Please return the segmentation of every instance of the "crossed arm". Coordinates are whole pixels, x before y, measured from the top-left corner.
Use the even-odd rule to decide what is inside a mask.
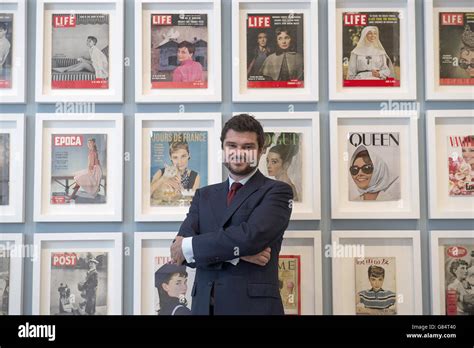
[[[279,183],[270,189],[260,204],[251,212],[247,221],[238,225],[222,228],[216,232],[200,234],[199,227],[199,190],[195,195],[188,214],[180,229],[177,237],[171,248],[171,258],[179,264],[184,263],[184,257],[181,246],[183,237],[193,237],[192,244],[195,262],[197,267],[207,267],[214,264],[218,264],[238,257],[242,260],[260,265],[264,265],[270,260],[271,250],[268,246],[277,240],[281,238],[287,226],[291,213],[292,190],[288,184]]]

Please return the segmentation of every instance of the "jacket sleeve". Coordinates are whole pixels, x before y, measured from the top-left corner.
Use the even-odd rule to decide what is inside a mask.
[[[188,212],[186,217],[179,230],[178,235],[184,237],[184,238],[189,237],[193,237],[199,234],[199,202],[200,192],[198,188],[195,193],[193,198]]]
[[[220,230],[215,233],[208,233],[194,236],[192,242],[194,254],[194,258],[198,267],[201,265],[207,265],[224,261],[243,256],[255,255],[282,237],[288,225],[291,214],[293,193],[291,188],[288,184],[281,182],[277,182],[266,194],[259,205],[249,214],[247,221],[243,222],[239,225],[231,226]]]

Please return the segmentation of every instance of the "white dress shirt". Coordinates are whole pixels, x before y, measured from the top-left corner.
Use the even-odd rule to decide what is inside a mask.
[[[188,263],[192,263],[195,262],[194,258],[194,254],[192,246],[192,238],[194,237],[187,237],[182,240],[182,248],[183,254],[185,258]],[[254,171],[244,178],[239,181],[237,181],[243,185],[245,185],[256,172],[258,168],[257,167]],[[239,263],[240,258],[236,258],[231,260],[225,261],[231,263],[235,266]],[[229,175],[228,180],[229,178],[229,190],[234,182],[237,182]]]

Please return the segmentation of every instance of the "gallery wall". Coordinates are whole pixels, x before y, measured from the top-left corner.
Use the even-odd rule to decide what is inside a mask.
[[[318,111],[320,115],[321,205],[321,221],[291,221],[288,230],[321,230],[323,247],[331,243],[331,230],[421,230],[422,290],[423,314],[430,314],[429,236],[430,230],[472,230],[474,226],[473,219],[453,219],[433,220],[428,218],[428,183],[425,114],[426,110],[447,109],[473,109],[473,101],[453,102],[425,101],[423,1],[416,1],[416,27],[411,30],[416,36],[417,105],[420,117],[418,122],[420,213],[420,219],[382,220],[371,219],[357,220],[331,220],[331,196],[330,149],[329,112],[335,110],[380,110],[380,102],[329,102],[328,81],[331,77],[328,73],[328,0],[319,0],[319,102],[286,104],[268,103],[232,103],[232,63],[231,0],[222,0],[222,103],[182,104],[177,99],[175,104],[135,104],[134,75],[134,0],[125,0],[125,57],[130,59],[130,64],[125,67],[125,102],[121,104],[96,104],[95,111],[99,113],[123,113],[125,117],[124,136],[125,160],[124,164],[123,211],[123,223],[66,223],[33,223],[33,212],[35,133],[35,113],[53,113],[57,110],[55,104],[37,104],[34,100],[35,88],[36,10],[35,1],[28,1],[27,30],[27,103],[23,105],[0,105],[1,113],[26,113],[26,143],[25,224],[0,224],[0,231],[7,233],[23,233],[27,244],[33,243],[34,233],[91,232],[122,232],[124,236],[123,281],[123,314],[133,314],[133,244],[135,232],[176,232],[181,223],[163,222],[138,223],[134,221],[134,113],[218,112],[223,114],[223,123],[229,119],[234,112],[287,112],[291,110],[298,112]],[[332,294],[331,259],[324,256],[324,249],[322,256],[323,285],[323,314],[332,314]],[[32,314],[32,295],[39,290],[32,287],[33,267],[31,259],[26,259],[24,267],[23,313]]]

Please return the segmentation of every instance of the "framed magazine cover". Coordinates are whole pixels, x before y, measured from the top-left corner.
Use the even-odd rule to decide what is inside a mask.
[[[474,283],[474,230],[454,231],[430,231],[430,238],[431,303],[431,315],[459,315],[474,314],[474,302],[472,294],[468,295],[470,291],[464,291],[460,287],[462,283],[470,284],[471,288]],[[462,298],[459,296],[462,292]]]
[[[419,190],[418,145],[418,132],[417,128],[418,116],[417,111],[408,111],[391,115],[382,111],[330,111],[331,152],[331,203],[333,219],[418,219],[420,213]]]
[[[318,3],[314,0],[297,0],[293,1],[279,0],[238,0],[232,2],[232,78],[233,102],[317,102],[319,97],[318,78]]]
[[[320,231],[285,231],[283,242],[279,257],[279,270],[280,292],[286,315],[323,315],[322,294],[322,276],[321,235]]]
[[[183,221],[187,213],[196,189],[212,184],[218,183],[222,181],[220,137],[221,127],[221,113],[177,113],[175,114],[135,114],[135,121],[135,221]]]
[[[2,114],[0,117],[0,223],[19,223],[24,222],[24,207],[25,159],[24,155],[25,147],[25,118],[23,114]]]
[[[420,236],[419,231],[332,231],[332,281],[333,315],[422,315],[422,288],[421,269]]]
[[[221,74],[221,4],[219,0],[200,0],[196,1],[178,0],[140,0],[135,2],[135,55],[136,59],[135,90],[135,99],[137,103],[202,102],[222,102]]]
[[[25,0],[3,0],[0,4],[0,40],[1,44],[0,55],[0,103],[25,103],[26,99],[26,90],[25,86],[26,74],[26,16],[27,12]]]
[[[24,258],[23,251],[23,234],[19,233],[0,233],[0,291],[1,295],[0,300],[1,305],[0,310],[1,315],[22,315],[23,281],[23,262]]]
[[[474,55],[474,7],[471,1],[467,0],[452,1],[446,0],[427,0],[424,3],[425,45],[426,100],[472,100],[474,93],[474,69],[472,62]]]
[[[474,110],[464,109],[466,110],[429,110],[426,117],[427,127],[428,182],[429,186],[429,216],[433,219],[449,219],[474,218]]]
[[[416,100],[416,36],[411,32],[415,26],[415,0],[396,0],[388,2],[383,2],[356,0],[328,0],[328,20],[330,24],[328,30],[328,48],[329,76],[334,77],[329,79],[329,99],[337,101],[392,100]]]
[[[171,265],[167,263],[171,261],[170,252],[170,247],[178,232],[136,232],[134,246],[134,292],[133,313],[136,315],[183,315],[190,314],[192,302],[192,298],[191,294],[193,287],[196,270],[185,266]],[[167,284],[170,280],[169,275],[182,285],[180,289],[179,299],[174,295],[170,296]]]
[[[121,233],[112,233],[35,233],[34,238],[34,246],[38,253],[33,260],[33,284],[32,315],[122,315],[122,306],[123,238]]]
[[[90,0],[86,2],[71,0],[37,0],[36,37],[37,46],[36,53],[36,102],[41,103],[68,102],[86,102],[123,103],[124,32],[124,0]]]
[[[36,134],[34,190],[34,222],[58,222],[87,221],[91,222],[108,221],[122,221],[123,181],[123,114],[36,114]]]
[[[276,112],[248,113],[261,122],[265,133],[265,148],[259,164],[259,170],[266,176],[289,183],[293,190],[293,208],[291,220],[312,220],[321,218],[320,169],[320,145],[319,112],[294,112],[288,113]],[[236,115],[241,113],[233,113]]]

